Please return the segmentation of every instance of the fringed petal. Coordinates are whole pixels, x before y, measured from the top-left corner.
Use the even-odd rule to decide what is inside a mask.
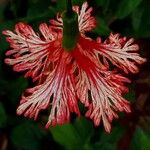
[[[62,17],[60,13],[57,13],[56,18],[57,19],[52,19],[50,20],[51,28],[58,30],[62,30],[63,28],[63,22]]]
[[[103,43],[99,43],[99,46],[95,47],[95,48],[98,52],[105,60],[105,64],[107,67],[109,63],[108,63],[107,59],[111,61],[110,62],[116,66],[121,69],[126,73],[130,72],[129,71],[133,73],[137,73],[139,71],[137,65],[137,64],[141,64],[145,62],[147,60],[144,58],[140,57],[140,55],[136,52],[140,49],[139,48],[137,44],[133,44],[134,40],[132,38],[128,40],[127,39],[126,37],[120,37],[120,35],[118,34],[110,34],[109,38]]]
[[[84,2],[82,6],[80,12],[78,6],[74,6],[73,9],[78,13],[79,29],[81,33],[83,33],[89,31],[90,31],[94,28],[95,28],[96,25],[96,21],[95,17],[91,16],[91,11],[92,13],[93,8],[89,7],[91,8],[88,8],[88,3],[86,2]]]
[[[48,120],[48,122],[46,125],[47,129],[51,124],[53,126],[57,124],[64,124],[64,123],[69,121],[70,119],[70,112],[73,112],[79,115],[80,114],[78,109],[77,100],[75,92],[74,81],[72,78],[71,70],[70,66],[71,58],[69,54],[61,51],[60,56],[59,62],[57,64],[54,70],[49,74],[47,78],[43,83],[43,84],[36,86],[33,88],[27,90],[25,94],[29,96],[22,96],[22,101],[21,99],[20,105],[17,110],[18,115],[23,114],[26,116],[29,116],[30,118],[34,117],[36,119],[40,110],[45,109],[49,106],[51,108],[50,113]]]
[[[22,23],[18,23],[15,29],[15,33],[14,33],[10,31],[3,31],[3,35],[4,33],[7,37],[7,40],[10,44],[11,50],[7,51],[6,54],[8,56],[12,55],[12,58],[7,58],[5,59],[5,63],[12,65],[14,70],[19,72],[22,71],[27,71],[26,76],[25,74],[26,77],[31,76],[34,80],[41,76],[44,71],[45,68],[50,65],[51,61],[55,61],[57,58],[56,54],[54,58],[53,53],[56,48],[58,49],[61,44],[61,40],[59,43],[59,40],[55,42],[58,37],[58,32],[57,35],[45,24],[41,24],[39,29],[40,29],[42,36],[42,37],[35,33],[29,25]]]
[[[110,34],[109,38],[103,43],[100,38],[97,38],[97,41],[95,41],[89,38],[83,37],[80,36],[79,42],[81,46],[82,44],[83,53],[90,53],[91,57],[92,57],[95,59],[95,63],[100,63],[98,64],[101,68],[105,69],[105,68],[109,69],[110,68],[109,65],[110,62],[116,66],[121,69],[126,73],[130,72],[135,73],[139,72],[138,71],[138,66],[136,65],[144,63],[147,60],[144,58],[140,57],[140,55],[136,52],[140,49],[139,48],[137,44],[133,44],[134,40],[132,39],[127,40],[127,38],[126,37],[120,38],[119,34]]]
[[[96,126],[100,124],[100,120],[102,119],[106,132],[110,132],[111,128],[111,122],[113,118],[117,118],[119,116],[115,113],[118,111],[123,111],[130,112],[130,108],[129,104],[122,96],[122,94],[128,91],[127,87],[124,86],[124,82],[131,82],[128,79],[114,72],[107,71],[103,71],[98,68],[95,62],[90,59],[91,55],[86,54],[86,57],[83,52],[82,45],[79,48],[79,44],[78,47],[75,51],[74,49],[73,55],[75,58],[76,62],[78,66],[78,74],[76,78],[76,85],[77,95],[83,104],[84,103],[88,108],[88,112],[87,110],[86,116],[91,118]]]
[[[80,33],[84,34],[84,32],[91,31],[94,27],[95,29],[96,24],[96,20],[95,17],[91,16],[91,13],[93,9],[91,8],[92,7],[88,8],[88,3],[86,2],[84,2],[81,8],[81,11],[79,7],[80,6],[73,6],[73,9],[78,15],[79,29]],[[60,13],[58,13],[56,19],[54,20],[55,19],[50,20],[51,25],[52,25],[51,27],[55,29],[59,29],[62,30],[63,28],[63,21],[61,16]]]

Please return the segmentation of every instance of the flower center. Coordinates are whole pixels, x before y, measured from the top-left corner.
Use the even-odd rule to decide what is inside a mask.
[[[63,21],[63,39],[62,43],[63,41],[62,45],[65,50],[70,52],[71,51],[76,47],[77,42],[79,33],[78,18],[78,14],[72,10],[72,4],[71,0],[67,0],[66,3],[67,1],[66,5],[67,3],[66,11],[64,12],[62,17]]]

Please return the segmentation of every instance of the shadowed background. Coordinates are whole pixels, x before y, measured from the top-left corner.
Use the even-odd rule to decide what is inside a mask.
[[[12,68],[4,64],[5,53],[9,48],[9,46],[2,34],[3,29],[8,29],[13,30],[16,23],[22,21],[31,25],[37,32],[39,24],[44,22],[48,23],[50,18],[54,18],[57,12],[62,12],[65,8],[65,0],[0,0],[0,150],[55,150],[59,149],[76,150],[131,150],[150,150],[150,100],[149,102],[150,94],[150,70],[149,61],[141,66],[139,74],[127,76],[133,81],[131,85],[129,85],[130,92],[124,96],[131,102],[132,110],[131,114],[120,113],[120,118],[113,121],[111,134],[106,133],[102,125],[98,127],[94,127],[91,121],[83,117],[77,118],[73,115],[70,123],[62,126],[57,126],[48,130],[43,128],[48,116],[48,112],[46,111],[41,112],[37,121],[35,121],[16,115],[16,109],[19,103],[20,97],[25,88],[33,85],[29,78],[24,80],[23,73],[17,73],[12,71]],[[141,49],[140,53],[144,57],[148,58],[150,54],[150,21],[149,17],[150,13],[150,0],[88,0],[89,5],[93,7],[93,15],[96,16],[97,22],[97,27],[91,32],[86,34],[93,38],[100,36],[104,39],[108,36],[110,32],[121,33],[122,35],[135,38]],[[73,4],[81,5],[85,0],[73,0]],[[79,104],[84,115],[85,110],[83,109],[81,104]]]

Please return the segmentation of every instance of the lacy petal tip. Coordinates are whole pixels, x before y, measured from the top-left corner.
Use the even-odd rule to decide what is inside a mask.
[[[8,34],[8,30],[6,30],[2,31],[3,36],[4,35],[7,35]]]
[[[18,108],[17,108],[16,112],[18,116],[19,115],[23,114],[24,111],[23,111]]]
[[[110,124],[106,124],[108,125],[104,125],[105,130],[107,133],[111,133],[111,131],[112,129]]]
[[[11,63],[11,59],[7,58],[3,61],[7,64],[10,65]]]

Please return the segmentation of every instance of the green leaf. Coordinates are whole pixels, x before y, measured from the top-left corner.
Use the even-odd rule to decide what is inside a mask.
[[[47,11],[50,5],[50,1],[48,0],[43,1],[45,2],[41,1],[30,1],[29,3],[29,7],[27,16],[33,17],[39,15],[40,15]]]
[[[81,147],[80,138],[77,132],[73,126],[72,124],[66,124],[61,126],[57,126],[55,127],[50,129],[51,132],[55,141],[59,143],[59,144],[64,146],[67,150],[72,150],[79,149]]]
[[[45,132],[39,129],[38,126],[35,125],[31,122],[27,122],[23,124],[21,124],[13,129],[12,133],[11,134],[11,139],[15,147],[17,148],[17,147],[22,149],[29,150],[40,150],[40,140],[45,133]]]
[[[131,147],[132,150],[149,150],[150,148],[150,133],[146,132],[139,127],[138,127],[135,132],[132,142]]]
[[[75,150],[80,149],[80,150],[84,149],[89,150],[87,149],[91,149],[90,140],[90,139],[93,134],[93,127],[91,123],[87,120],[86,119],[81,117],[81,118],[76,119],[74,124],[66,124],[61,126],[57,126],[52,128],[50,128],[50,132],[52,133],[54,140],[60,144],[61,145],[65,147],[65,149],[70,150]]]
[[[94,128],[92,122],[88,120],[84,117],[79,117],[81,118],[77,118],[74,123],[74,127],[75,127],[77,132],[78,132],[79,135],[82,140],[82,143],[88,143],[90,140],[94,132]]]
[[[32,24],[32,26],[33,28],[39,26],[40,23],[47,22],[52,18],[55,16],[56,12],[57,12],[55,7],[50,6],[50,1],[48,0],[44,1],[44,4],[43,1],[36,0],[34,1],[30,1],[29,6],[27,13],[27,17],[19,19],[22,20],[20,21],[26,22],[30,24]]]
[[[138,30],[140,27],[141,23],[144,10],[144,7],[141,7],[141,4],[139,8],[138,6],[133,12],[131,17],[132,19],[132,24],[135,31],[139,31]]]
[[[102,7],[102,10],[105,12],[108,10],[110,2],[110,0],[95,0],[94,3],[95,6],[98,7]],[[102,13],[101,11],[100,13]]]
[[[4,108],[1,102],[0,103],[0,128],[1,128],[5,127],[7,119],[7,116]]]
[[[66,8],[66,0],[57,0],[57,11],[60,12],[64,11]]]
[[[125,18],[127,16],[132,12],[133,12],[134,9],[140,4],[142,0],[121,0],[118,6],[118,11],[117,9],[116,16],[120,19]]]
[[[91,32],[93,32],[99,34],[101,36],[105,36],[109,34],[111,30],[109,29],[108,25],[104,19],[100,17],[98,17],[96,18],[97,24],[96,28]]]
[[[121,137],[124,132],[124,129],[120,127],[113,127],[112,130],[113,131],[109,134],[104,131],[102,132],[100,137],[99,141],[95,143],[95,149],[108,150],[116,150],[117,143]]]
[[[150,19],[148,19],[149,17],[150,11],[149,7],[150,3],[149,1],[143,1],[139,7],[137,7],[137,9],[133,12],[131,17],[132,21],[133,29],[134,27],[135,36],[137,37],[146,38],[150,37],[150,29],[149,31],[150,23]]]

